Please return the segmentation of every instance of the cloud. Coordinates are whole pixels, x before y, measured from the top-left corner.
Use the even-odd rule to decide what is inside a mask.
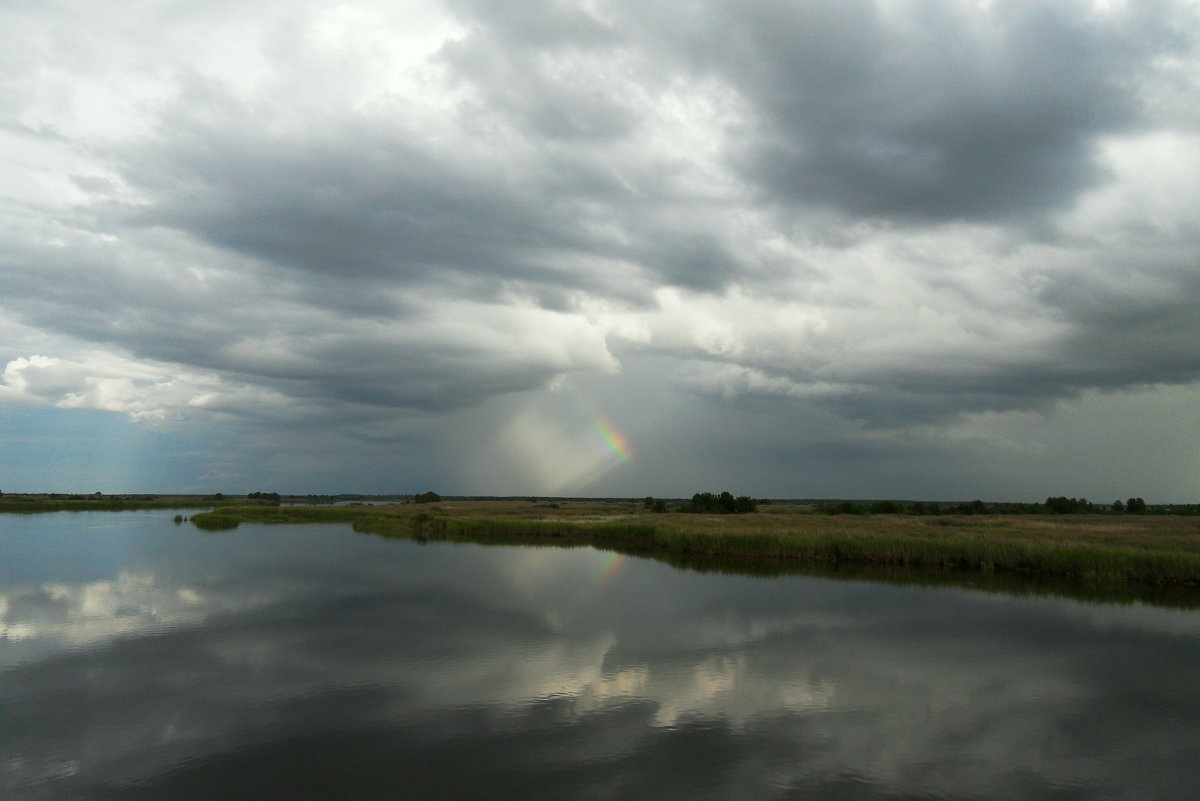
[[[617,369],[600,332],[579,318],[536,309],[453,302],[427,309],[402,322],[364,321],[352,324],[326,319],[314,309],[305,317],[265,335],[246,334],[225,343],[213,343],[214,352],[191,357],[211,369],[201,374],[178,365],[155,364],[103,352],[85,354],[76,359],[36,356],[9,361],[0,390],[10,398],[43,401],[65,408],[96,408],[129,413],[133,418],[162,416],[170,409],[238,406],[288,406],[288,401],[318,400],[399,409],[443,408],[475,403],[493,394],[534,389],[560,373],[583,369],[606,371]],[[240,381],[227,380],[234,375],[248,377]]]
[[[1159,4],[1103,14],[1092,12],[1088,3],[981,5],[950,0],[945,2],[847,3],[817,2],[794,7],[762,2],[732,10],[716,6],[682,19],[686,33],[674,37],[690,61],[720,73],[750,99],[760,123],[746,139],[739,158],[743,173],[779,203],[829,207],[853,215],[908,221],[990,220],[1037,215],[1070,202],[1078,191],[1104,178],[1091,153],[1096,136],[1145,123],[1138,90],[1154,76],[1156,57],[1187,53],[1192,44],[1179,28],[1192,23],[1187,7]]]
[[[226,384],[217,375],[192,373],[170,365],[153,365],[103,352],[93,352],[78,360],[35,355],[10,361],[1,375],[0,398],[12,402],[54,406],[64,409],[94,409],[124,413],[133,421],[160,420],[202,411],[235,414],[258,405],[283,401],[283,396],[257,391],[252,387]]]
[[[43,355],[71,366],[96,362],[89,392],[74,384],[75,403],[150,418],[208,391],[227,399],[225,420],[310,422],[314,433],[376,432],[425,421],[429,447],[464,454],[466,443],[435,441],[484,406],[509,427],[565,377],[605,376],[623,408],[663,384],[661,399],[695,411],[664,422],[660,437],[691,439],[715,411],[686,397],[740,408],[743,422],[768,407],[782,429],[799,417],[843,420],[846,430],[927,431],[987,412],[1041,411],[1091,391],[1134,392],[1200,380],[1194,214],[1200,121],[1187,103],[1199,77],[1195,10],[1189,2],[984,4],[952,0],[737,6],[543,2],[503,15],[486,3],[459,1],[327,8],[279,3],[147,9],[140,17],[73,6],[73,25],[52,9],[13,6],[2,13],[21,46],[2,61],[5,154],[0,213],[0,314],[2,363]],[[174,396],[145,387],[175,380]]]

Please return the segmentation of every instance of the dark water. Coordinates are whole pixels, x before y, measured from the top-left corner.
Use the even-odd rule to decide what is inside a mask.
[[[360,536],[341,526],[246,527],[217,535],[171,524],[172,512],[0,515],[0,799],[639,799],[976,799],[1194,799],[1200,797],[1200,613],[1132,604],[1121,606],[797,577],[770,579],[704,574],[592,550],[428,544]]]

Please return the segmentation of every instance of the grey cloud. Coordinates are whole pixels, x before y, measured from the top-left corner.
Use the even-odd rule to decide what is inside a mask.
[[[686,59],[727,79],[750,101],[763,126],[751,129],[735,151],[740,169],[778,203],[833,207],[850,214],[910,221],[1023,218],[1062,206],[1104,176],[1093,160],[1092,145],[1097,136],[1128,130],[1144,119],[1139,86],[1162,56],[1185,53],[1193,46],[1182,10],[1162,3],[1118,13],[1108,20],[1086,13],[1083,4],[1041,3],[995,4],[986,12],[949,2],[920,2],[887,9],[880,4],[819,2],[797,6],[762,3],[707,7],[705,12],[671,21],[684,28],[683,35],[663,34],[665,41],[684,44]]]
[[[579,4],[557,0],[533,0],[517,6],[502,6],[482,0],[450,0],[449,7],[463,19],[476,24],[483,35],[517,47],[531,49],[556,49],[560,47],[595,47],[615,44],[620,39],[611,27]]]
[[[78,187],[86,192],[90,192],[109,195],[113,194],[117,188],[111,180],[100,176],[82,175],[71,175],[71,181]]]
[[[76,223],[98,231],[116,230],[140,238],[165,227],[218,249],[200,260],[239,259],[251,288],[220,295],[209,291],[164,303],[136,279],[116,290],[109,269],[87,277],[95,292],[110,299],[105,307],[68,315],[44,296],[80,293],[73,280],[55,288],[33,273],[13,277],[19,290],[33,298],[24,314],[89,339],[114,341],[156,358],[219,367],[213,353],[245,329],[271,326],[282,305],[305,304],[372,317],[407,317],[420,308],[422,292],[501,301],[510,287],[551,309],[569,310],[571,293],[582,289],[637,306],[647,304],[649,288],[657,281],[711,291],[719,290],[746,268],[720,237],[723,208],[689,208],[687,200],[655,181],[655,165],[626,164],[621,180],[602,156],[586,151],[549,155],[505,152],[486,145],[473,156],[430,145],[419,132],[358,115],[336,123],[321,122],[278,140],[266,134],[267,122],[211,85],[196,85],[154,142],[140,141],[113,156],[125,183],[149,201],[135,206],[101,197],[80,211]],[[478,392],[445,392],[441,397],[473,401],[497,391],[536,386],[526,375],[484,382]],[[433,385],[420,395],[422,405],[438,405]],[[642,197],[633,196],[625,181],[636,180]],[[108,248],[101,248],[89,260],[102,260]],[[249,296],[263,301],[240,308]]]
[[[295,408],[275,407],[271,413],[288,422],[299,409],[311,415],[324,407],[332,420],[352,418],[348,410],[334,411],[339,404],[378,407],[377,414],[399,409],[445,410],[478,403],[497,394],[535,389],[557,375],[579,369],[608,371],[615,367],[601,332],[575,316],[557,312],[429,298],[421,308],[415,301],[356,320],[345,319],[336,307],[331,309],[275,289],[269,277],[217,273],[203,281],[174,271],[138,277],[137,265],[103,263],[83,280],[76,278],[79,264],[46,262],[34,273],[19,262],[0,268],[13,297],[21,298],[22,318],[44,328],[165,363],[160,373],[165,378],[172,363],[224,376],[232,411],[260,418],[268,409],[255,412],[243,405],[263,402],[255,393],[240,395],[237,384],[255,385],[278,393],[276,400],[291,399]],[[78,363],[71,368],[72,389],[86,381],[88,366]],[[62,393],[49,388],[35,394],[58,400]],[[207,396],[217,386],[215,377],[197,394]],[[222,409],[225,402],[216,399],[202,408]],[[49,380],[47,371],[37,371],[37,381]],[[100,306],[93,302],[98,296],[108,300]]]
[[[1160,272],[1140,276],[1132,270],[1123,276],[1130,281],[1149,280],[1157,284],[1153,298],[1142,292],[1130,292],[1109,286],[1101,288],[1079,281],[1057,285],[1047,295],[1075,324],[1075,329],[1052,357],[1068,378],[1073,377],[1080,386],[1119,387],[1139,383],[1185,383],[1200,377],[1200,346],[1195,335],[1200,329],[1200,275],[1190,274],[1174,281]]]
[[[399,83],[372,80],[379,42],[331,9],[241,8],[238,29],[208,27],[232,9],[174,8],[144,25],[117,15],[84,16],[90,28],[51,25],[35,3],[20,10],[23,57],[3,59],[5,134],[30,150],[13,162],[30,194],[6,199],[0,224],[1,324],[23,336],[7,343],[6,358],[62,355],[86,386],[83,352],[99,349],[156,363],[148,373],[203,372],[203,386],[232,388],[207,400],[209,412],[266,428],[306,420],[360,440],[408,438],[425,412],[454,411],[437,436],[464,461],[474,444],[454,445],[465,408],[493,404],[484,432],[532,394],[566,374],[592,373],[612,387],[610,403],[643,420],[642,398],[687,407],[650,425],[627,423],[702,479],[694,453],[720,453],[707,422],[717,405],[730,431],[761,413],[795,440],[755,439],[763,449],[836,439],[949,425],[976,411],[1043,410],[1085,392],[1193,382],[1200,374],[1193,183],[1139,182],[1135,173],[1170,169],[1147,153],[1165,142],[1185,160],[1193,157],[1196,21],[1190,5],[1163,0],[1094,13],[1089,2],[960,3],[941,0],[781,3],[540,2],[515,8],[463,0],[448,5],[450,37]],[[135,88],[104,114],[55,113],[59,105],[88,109],[66,78],[36,92],[41,64]],[[262,69],[244,81],[188,47],[214,29],[235,60]],[[37,385],[42,401],[62,401],[65,389]],[[162,22],[164,42],[144,40]]]
[[[355,120],[333,131],[302,133],[297,140],[276,142],[256,131],[253,119],[234,117],[186,131],[186,121],[176,120],[178,131],[155,148],[140,148],[126,175],[156,198],[154,206],[130,216],[129,223],[175,227],[219,246],[289,268],[348,280],[371,278],[420,281],[435,272],[460,271],[499,277],[539,273],[538,266],[519,259],[520,248],[550,235],[517,185],[507,182],[501,165],[486,166],[482,176],[451,165],[440,153],[424,151],[405,131],[373,129],[369,120]],[[225,127],[239,124],[250,129],[234,133]]]
[[[280,141],[266,134],[266,120],[221,99],[226,108],[214,119],[180,109],[158,141],[140,143],[119,156],[123,178],[150,200],[137,208],[99,203],[91,210],[97,225],[171,228],[286,272],[292,282],[322,284],[325,279],[376,284],[438,286],[479,297],[496,297],[509,284],[533,289],[577,288],[637,298],[639,286],[579,266],[580,260],[649,258],[642,264],[651,278],[668,251],[673,224],[652,207],[659,198],[635,200],[600,156],[586,152],[547,155],[523,146],[510,149],[470,137],[440,147],[423,140],[421,132],[381,120],[351,115],[339,123],[316,125]],[[661,268],[667,280],[687,282],[690,276],[673,263]],[[635,224],[666,235],[649,247]]]
[[[459,2],[452,5],[472,25],[470,37],[444,47],[439,60],[453,68],[457,80],[469,80],[487,97],[489,114],[499,113],[526,132],[555,140],[578,141],[583,144],[617,141],[632,132],[639,123],[634,110],[616,94],[620,88],[608,85],[593,63],[571,61],[572,57],[610,58],[618,53],[623,41],[610,27],[576,6],[555,2],[530,3],[517,8],[477,2]]]
[[[968,362],[957,358],[948,364],[935,353],[929,358],[910,357],[894,364],[861,370],[835,369],[818,374],[774,368],[731,366],[729,362],[698,362],[680,374],[683,387],[717,398],[758,397],[823,409],[845,420],[878,429],[945,424],[970,413],[1049,409],[1056,402],[1073,398],[1088,390],[1114,391],[1159,384],[1186,384],[1200,377],[1200,351],[1193,336],[1200,323],[1191,298],[1141,313],[1114,314],[1106,319],[1107,326],[1081,325],[1059,340],[1048,342],[1042,353],[1006,354],[1002,349],[978,350]]]

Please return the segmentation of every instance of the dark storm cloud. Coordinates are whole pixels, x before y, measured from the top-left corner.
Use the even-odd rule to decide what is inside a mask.
[[[531,30],[476,4],[460,4],[460,14],[473,22],[468,37],[445,46],[436,61],[449,70],[449,85],[471,87],[475,98],[459,104],[431,130],[418,119],[408,120],[402,105],[372,111],[281,106],[275,101],[251,105],[234,98],[231,88],[193,76],[183,78],[178,99],[159,110],[155,133],[109,152],[109,164],[141,198],[135,205],[94,198],[90,212],[96,227],[167,227],[272,268],[310,273],[311,277],[288,274],[288,282],[311,283],[320,294],[327,280],[439,286],[453,293],[493,299],[513,285],[554,305],[563,290],[584,289],[634,303],[646,303],[648,289],[658,282],[715,292],[735,280],[745,267],[719,235],[728,211],[724,204],[699,203],[679,181],[684,154],[657,155],[631,139],[643,124],[646,99],[624,96],[630,87],[593,73],[588,57],[604,63],[621,44],[608,27],[577,10],[556,6]],[[103,188],[102,179],[77,179],[82,188]]]
[[[637,300],[647,279],[707,288],[718,287],[735,277],[737,265],[687,211],[670,209],[681,200],[659,193],[637,199],[600,156],[589,152],[548,154],[468,139],[459,144],[479,149],[473,153],[422,141],[421,133],[375,119],[353,116],[278,139],[267,133],[267,120],[226,103],[225,114],[195,118],[180,109],[159,141],[141,143],[122,160],[122,178],[152,200],[134,209],[101,206],[93,211],[101,224],[169,227],[274,268],[309,273],[311,277],[289,275],[288,281],[311,282],[321,292],[326,281],[386,283],[395,287],[435,284],[481,298],[495,298],[507,284],[537,292],[579,288]],[[584,260],[634,263],[645,273],[634,283],[579,264]],[[644,186],[655,184],[654,167],[635,168]]]
[[[274,288],[270,275],[224,273],[200,279],[170,270],[160,276],[108,263],[100,270],[79,275],[79,263],[42,261],[38,272],[28,272],[18,260],[5,271],[11,299],[21,299],[21,314],[25,321],[90,342],[118,348],[148,358],[224,375],[231,385],[253,385],[275,394],[273,405],[290,399],[294,408],[277,407],[274,412],[289,423],[296,412],[345,423],[366,410],[362,408],[443,410],[477,403],[494,395],[536,388],[558,373],[583,366],[607,371],[612,365],[601,334],[575,318],[561,313],[430,299],[421,307],[411,303],[391,304],[388,314],[346,319],[335,297],[313,301]],[[84,365],[76,365],[62,392],[40,391],[40,384],[30,383],[27,390],[53,403],[83,391],[87,374]],[[228,410],[260,417],[266,397],[253,393],[242,399],[231,398]]]
[[[1200,274],[1174,284],[1163,281],[1163,296],[1154,299],[1122,292],[1094,293],[1085,288],[1076,295],[1070,295],[1070,287],[1062,287],[1059,301],[1075,322],[1075,331],[1061,343],[1060,350],[1052,356],[1065,376],[1073,376],[1079,385],[1116,388],[1133,383],[1180,383],[1193,380],[1200,374],[1200,350],[1196,338],[1200,328]]]
[[[749,102],[762,125],[750,128],[736,154],[741,171],[778,203],[832,207],[848,214],[913,221],[1029,217],[1070,202],[1079,190],[1105,177],[1093,159],[1092,146],[1097,136],[1126,130],[1146,120],[1139,91],[1158,57],[1189,52],[1189,10],[1155,2],[1105,16],[1089,12],[1087,3],[995,3],[985,11],[958,2],[859,2],[707,4],[661,22],[663,42],[680,49],[693,68],[710,70],[732,83]]]
[[[404,129],[386,130],[370,119],[348,119],[325,131],[305,131],[280,141],[271,138],[246,109],[237,109],[216,121],[172,119],[172,130],[157,147],[140,147],[125,168],[126,178],[155,197],[154,205],[131,216],[130,223],[167,226],[191,233],[215,245],[282,267],[340,280],[377,279],[417,282],[455,272],[498,278],[545,278],[553,274],[549,266],[537,263],[538,248],[570,247],[571,233],[557,230],[536,209],[537,187],[533,176],[523,176],[498,163],[480,162],[474,170],[416,142]]]
[[[158,142],[140,142],[121,167],[124,178],[153,198],[129,221],[173,227],[238,253],[329,277],[423,282],[461,276],[455,289],[494,295],[506,281],[528,284],[550,297],[559,285],[628,296],[630,287],[576,263],[582,258],[632,261],[648,280],[714,292],[745,276],[749,266],[716,238],[706,209],[669,188],[666,164],[639,163],[617,149],[639,126],[639,109],[614,85],[569,62],[571,56],[619,57],[625,49],[664,45],[679,61],[639,71],[634,84],[652,94],[671,74],[688,79],[714,73],[747,102],[752,116],[727,146],[731,165],[777,201],[835,208],[850,214],[910,220],[983,219],[1033,215],[1068,202],[1102,176],[1090,146],[1098,135],[1124,130],[1139,120],[1137,88],[1153,57],[1182,49],[1183,35],[1170,36],[1171,14],[1138,13],[1103,22],[1036,3],[971,13],[952,3],[918,3],[890,10],[869,3],[718,7],[656,23],[654,14],[634,12],[611,27],[577,8],[548,3],[535,14],[496,14],[483,3],[458,3],[470,35],[445,47],[439,57],[482,101],[458,112],[464,137],[449,146],[415,128],[355,113],[330,120],[315,112],[301,117],[303,128],[274,136],[270,110],[251,110],[208,84],[189,87],[183,102],[165,112]]]

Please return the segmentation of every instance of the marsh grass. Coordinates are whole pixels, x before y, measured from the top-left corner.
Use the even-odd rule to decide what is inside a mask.
[[[221,508],[237,505],[266,505],[265,501],[220,500],[204,499],[197,497],[178,496],[147,498],[132,498],[110,497],[75,499],[60,499],[41,497],[20,497],[12,498],[7,495],[0,499],[0,513],[30,514],[69,511],[129,511],[162,509]]]
[[[671,555],[696,561],[729,559],[770,564],[804,564],[828,567],[877,566],[910,569],[917,568],[983,575],[1002,573],[1056,577],[1092,583],[1123,583],[1200,586],[1200,521],[1193,517],[995,516],[819,515],[806,508],[773,505],[754,515],[653,514],[633,504],[564,501],[559,508],[516,502],[441,502],[436,510],[408,505],[357,507],[233,507],[218,514],[252,522],[350,521],[357,531],[381,535],[459,541],[585,545],[649,555]]]
[[[240,520],[237,516],[228,514],[214,513],[202,513],[192,517],[192,521],[197,528],[208,530],[227,530],[235,528],[239,525]]]

